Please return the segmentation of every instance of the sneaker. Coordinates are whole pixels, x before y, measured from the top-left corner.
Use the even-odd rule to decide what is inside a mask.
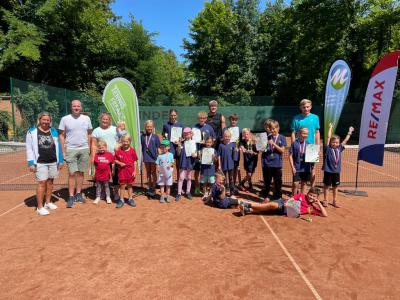
[[[100,197],[95,197],[97,198],[93,201],[94,202],[92,203],[97,205],[99,203],[100,199]]]
[[[161,195],[160,198],[159,202],[162,203],[166,202],[164,200],[165,196],[163,195]]]
[[[169,195],[165,197],[165,201],[166,203],[170,203],[170,196]]]
[[[75,196],[75,201],[83,204],[83,203],[87,202],[86,201],[82,195],[82,193],[77,193]]]
[[[124,206],[125,202],[123,201],[125,200],[119,199],[118,204],[117,202],[116,208],[122,208],[120,207]]]
[[[148,189],[147,194],[148,197],[153,198],[155,197],[155,193],[154,189]]]
[[[178,194],[175,199],[175,203],[176,202],[180,201],[182,196],[179,194]]]
[[[42,207],[41,208],[37,208],[36,212],[39,216],[43,216],[48,215],[50,214],[48,210],[46,208]]]
[[[44,208],[48,209],[53,210],[57,209],[57,207],[54,203],[50,202],[48,204],[47,202],[44,206]]]
[[[186,196],[188,200],[192,200],[193,198],[192,194],[190,192],[186,194]]]
[[[251,205],[248,203],[243,203],[243,202],[239,204],[239,208],[242,215],[243,216],[252,212]]]
[[[70,208],[72,208],[74,204],[75,200],[75,197],[73,196],[69,196],[67,202],[67,206],[65,207]]]
[[[127,202],[127,204],[133,207],[136,207],[136,204],[134,200],[132,199],[128,199]]]
[[[106,197],[106,203],[108,204],[112,204],[112,201],[110,197]]]

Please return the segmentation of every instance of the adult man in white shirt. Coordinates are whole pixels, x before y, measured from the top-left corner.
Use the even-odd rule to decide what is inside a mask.
[[[87,169],[90,151],[89,147],[92,128],[91,120],[88,116],[81,114],[82,110],[82,106],[80,100],[73,100],[71,103],[71,114],[63,117],[60,122],[59,127],[60,134],[59,138],[61,143],[64,156],[68,166],[69,177],[68,180],[68,186],[69,196],[67,200],[67,208],[72,208],[75,201],[84,203],[85,201],[82,195],[82,188],[84,177],[84,173]]]

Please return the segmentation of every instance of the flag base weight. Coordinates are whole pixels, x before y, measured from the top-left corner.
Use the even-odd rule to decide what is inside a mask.
[[[359,196],[368,197],[368,193],[364,191],[354,190],[340,190],[338,191],[348,195]]]

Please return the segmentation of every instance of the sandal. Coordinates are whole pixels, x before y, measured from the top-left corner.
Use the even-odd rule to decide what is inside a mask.
[[[340,206],[338,206],[336,202],[333,202],[331,205],[336,208],[340,208]]]
[[[327,200],[322,200],[324,201],[321,201],[322,206],[326,208],[327,206],[328,208],[328,204]]]

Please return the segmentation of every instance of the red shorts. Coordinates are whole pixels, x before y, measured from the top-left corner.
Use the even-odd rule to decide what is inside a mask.
[[[119,180],[119,184],[134,184],[135,179],[134,178],[126,179],[122,179],[120,178]]]

